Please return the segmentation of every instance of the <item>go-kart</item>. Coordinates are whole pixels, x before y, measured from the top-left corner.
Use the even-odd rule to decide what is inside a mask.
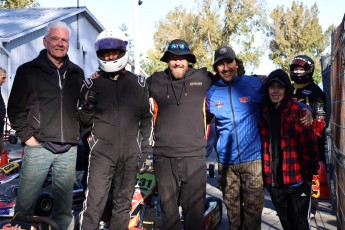
[[[14,160],[5,165],[1,167],[0,168],[0,185],[4,184],[13,180],[19,177],[19,173],[21,166],[22,160],[20,159],[16,159],[18,160]]]
[[[130,230],[158,229],[161,218],[161,211],[158,199],[157,187],[153,168],[151,167],[151,163],[147,161],[148,168],[143,172],[139,172],[137,175],[137,183],[134,194],[132,198],[132,207],[130,213],[130,222],[128,228]],[[220,224],[222,216],[222,200],[216,197],[207,197],[206,199],[204,212],[203,225],[203,230],[210,230],[215,229]],[[108,229],[111,216],[111,211],[112,207],[109,198],[100,224],[99,229]]]
[[[1,167],[0,168],[0,217],[12,217],[14,213],[15,199],[17,195],[17,191],[19,182],[19,173],[21,165],[21,159],[20,159],[13,161]]]
[[[22,163],[22,159],[17,159],[12,161],[0,168],[0,217],[13,217],[16,200],[19,184],[19,173]],[[53,200],[51,194],[49,191],[49,186],[51,183],[51,177],[48,177],[44,184],[41,192],[36,200],[35,205],[35,215],[46,216],[51,213],[53,205]]]
[[[0,229],[9,230],[21,229],[32,230],[41,230],[45,229],[60,230],[61,228],[52,220],[47,217],[35,216],[18,216],[9,221],[4,221],[0,222]]]
[[[0,168],[0,217],[13,217],[16,200],[19,184],[19,172],[21,167],[22,159],[16,159],[1,167]],[[42,187],[42,189],[35,203],[34,210],[34,214],[38,216],[46,216],[50,215],[53,209],[53,198],[51,194],[51,190],[52,178],[50,172]],[[73,206],[81,205],[83,198],[83,188],[80,182],[83,172],[76,171],[76,176],[73,193]]]

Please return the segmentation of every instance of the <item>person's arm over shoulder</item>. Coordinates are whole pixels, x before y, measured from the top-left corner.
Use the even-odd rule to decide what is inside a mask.
[[[154,124],[153,113],[153,109],[152,100],[150,100],[149,95],[148,86],[144,77],[140,76],[137,76],[140,78],[138,82],[143,89],[144,94],[142,96],[142,100],[140,124],[140,131],[142,135],[141,148],[143,153],[151,153],[152,151],[152,147],[154,142],[153,139],[153,128]]]
[[[146,80],[146,82],[148,89],[149,91],[150,89],[150,87],[152,83],[153,77],[153,75],[149,76]]]
[[[93,117],[97,100],[97,93],[93,90],[92,85],[93,87],[93,81],[97,79],[91,80],[93,79],[85,79],[83,84],[78,102],[78,112],[77,116],[80,123],[83,128],[88,128],[92,126],[93,122]]]
[[[203,67],[199,69],[195,69],[196,71],[200,71],[198,72],[202,74],[202,75],[206,77],[205,82],[206,83],[208,88],[214,83],[218,80],[217,79],[214,74],[208,71],[206,67]]]
[[[29,109],[34,106],[36,93],[33,89],[31,84],[33,80],[27,74],[28,68],[30,67],[28,63],[23,65],[19,66],[16,72],[10,95],[9,97],[7,110],[10,123],[12,127],[16,132],[18,136],[23,143],[25,142],[33,136],[35,131],[29,123],[28,114]]]
[[[141,152],[140,159],[138,163],[138,168],[141,173],[145,171],[150,167],[152,158],[152,146],[154,145],[153,134],[154,119],[153,114],[153,103],[152,105],[153,99],[151,98],[150,100],[149,95],[148,86],[144,77],[138,76],[139,80],[138,83],[143,89],[143,95],[139,95],[142,100],[141,109],[140,125],[141,147]]]
[[[302,153],[301,151],[300,161],[302,165],[301,166],[303,173],[303,179],[307,181],[307,182],[311,182],[313,176],[317,171],[319,167],[319,157],[317,140],[315,134],[314,134],[311,126],[306,126],[302,124],[297,124],[297,126],[299,126],[301,131],[299,140],[300,140],[299,146],[300,146]],[[303,110],[301,109],[299,110],[300,118],[303,116]]]

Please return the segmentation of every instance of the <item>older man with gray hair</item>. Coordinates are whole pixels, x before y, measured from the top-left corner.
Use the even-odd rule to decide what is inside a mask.
[[[81,68],[69,60],[67,53],[69,47],[70,29],[64,22],[56,21],[48,25],[43,41],[45,47],[36,58],[18,67],[9,99],[8,108],[8,115],[12,126],[21,140],[25,144],[23,161],[20,173],[20,180],[14,215],[33,215],[35,201],[50,170],[52,174],[52,192],[54,204],[52,215],[52,219],[56,221],[62,230],[71,229],[72,215],[72,194],[74,182],[78,141],[80,137],[78,120],[76,115],[77,111],[77,103],[85,74]]]

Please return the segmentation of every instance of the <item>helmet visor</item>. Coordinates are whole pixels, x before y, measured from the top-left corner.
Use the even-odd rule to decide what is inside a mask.
[[[109,50],[109,49],[113,50],[117,50],[126,51],[126,49],[128,42],[126,41],[121,40],[114,38],[104,38],[106,39],[102,39],[95,42],[95,49],[96,51],[103,50]]]
[[[305,67],[305,66],[307,63],[307,62],[301,59],[294,59],[291,63],[290,65],[292,66],[296,65],[300,66]]]

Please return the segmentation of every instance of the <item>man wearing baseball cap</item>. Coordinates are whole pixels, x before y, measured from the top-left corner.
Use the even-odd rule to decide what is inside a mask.
[[[228,46],[221,46],[215,52],[213,67],[216,73],[216,77],[218,80],[209,90],[206,97],[207,111],[214,115],[215,119],[217,137],[216,150],[218,157],[218,165],[219,183],[223,195],[223,199],[226,206],[229,223],[232,229],[261,229],[261,217],[264,201],[262,176],[261,147],[260,136],[258,126],[261,106],[264,94],[262,81],[257,77],[244,75],[245,72],[242,61],[236,57],[236,54],[232,48]]]
[[[167,67],[164,71],[155,73],[147,79],[150,95],[154,100],[158,108],[157,116],[155,126],[155,144],[153,152],[154,158],[154,166],[158,188],[158,194],[162,210],[161,230],[168,229],[182,230],[179,210],[180,205],[182,208],[182,215],[184,220],[183,229],[202,229],[202,224],[204,205],[206,194],[206,175],[205,148],[206,144],[205,137],[205,124],[204,101],[206,93],[212,83],[213,75],[204,68],[198,69],[194,68],[190,65],[196,63],[196,59],[187,42],[181,39],[176,39],[171,41],[166,51],[160,60],[167,63]]]
[[[237,57],[235,52],[230,46],[221,46],[215,51],[213,68],[216,73],[217,82],[207,91],[206,100],[207,112],[215,116],[217,142],[215,147],[218,155],[218,166],[219,182],[223,195],[224,202],[227,208],[228,219],[232,229],[261,229],[261,218],[264,201],[262,174],[261,143],[258,125],[262,103],[264,96],[264,87],[262,82],[263,78],[245,75],[245,71],[242,60]],[[301,124],[309,126],[311,113],[305,106],[301,105],[305,109],[306,114],[301,120]]]

